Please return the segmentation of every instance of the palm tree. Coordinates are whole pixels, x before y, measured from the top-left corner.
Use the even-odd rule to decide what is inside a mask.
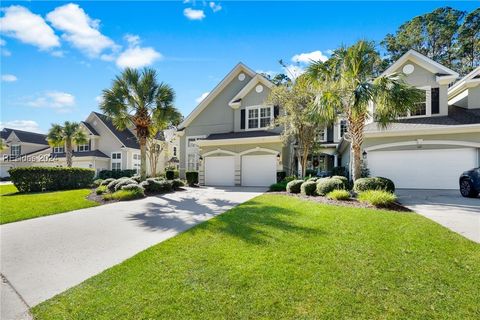
[[[100,109],[107,115],[111,117],[114,125],[120,130],[124,130],[133,126],[140,147],[141,157],[141,163],[140,174],[142,179],[146,179],[146,174],[147,152],[146,148],[147,140],[152,134],[152,127],[157,124],[166,126],[174,120],[179,114],[173,103],[175,96],[174,90],[168,85],[164,83],[158,83],[155,70],[146,68],[141,71],[136,69],[126,68],[120,75],[116,77],[110,89],[103,90],[103,100],[100,105]]]
[[[65,148],[67,167],[72,167],[73,145],[84,144],[88,142],[87,136],[80,126],[80,123],[66,121],[63,125],[56,124],[52,124],[52,126],[48,132],[47,136],[47,140],[49,144],[53,147],[64,146]]]
[[[400,75],[396,74],[385,76],[375,76],[381,63],[381,59],[372,42],[360,41],[350,47],[337,49],[326,62],[315,62],[310,65],[307,72],[316,92],[316,96],[313,110],[317,116],[330,123],[334,123],[339,116],[347,118],[348,132],[344,137],[351,142],[352,158],[352,180],[359,179],[361,172],[361,148],[364,138],[364,127],[368,117],[373,116],[375,121],[382,127],[387,127],[389,123],[415,109],[422,98],[422,91],[407,84]],[[371,103],[374,107],[374,114],[368,109]]]

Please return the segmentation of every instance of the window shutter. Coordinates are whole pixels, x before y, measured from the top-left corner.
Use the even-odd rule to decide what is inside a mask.
[[[334,131],[333,126],[328,126],[327,129],[327,136],[326,138],[327,142],[333,142],[334,138]]]
[[[432,88],[431,91],[431,113],[434,114],[439,114],[440,110],[439,109],[439,88]]]
[[[274,118],[277,118],[279,115],[279,106],[274,106]]]
[[[92,151],[91,145],[91,141],[89,138],[88,143],[88,147],[89,151]]]
[[[241,123],[240,127],[241,129],[245,129],[246,114],[246,110],[244,109],[242,109],[241,112]]]

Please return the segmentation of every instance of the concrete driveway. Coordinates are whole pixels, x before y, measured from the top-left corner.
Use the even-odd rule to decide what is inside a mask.
[[[259,188],[189,188],[185,191],[177,192],[130,202],[121,202],[45,217],[8,224],[0,226],[1,238],[2,309],[1,319],[21,318],[27,307],[32,307],[48,299],[155,244],[165,240],[260,194],[266,190]]]
[[[405,206],[414,211],[448,228],[473,241],[480,243],[480,197],[474,198],[465,198],[461,196],[458,190],[429,190],[407,189],[398,189],[396,193],[400,202]]]

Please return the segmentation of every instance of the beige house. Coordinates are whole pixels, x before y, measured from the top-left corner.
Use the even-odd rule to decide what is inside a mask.
[[[130,130],[121,131],[115,128],[110,118],[97,112],[92,112],[85,121],[80,122],[82,127],[88,137],[88,143],[75,146],[73,157],[73,166],[78,167],[95,169],[97,173],[102,170],[115,170],[134,169],[140,171],[140,149],[134,133]],[[46,135],[6,128],[1,131],[4,144],[8,147],[1,151],[2,158],[0,164],[1,171],[0,176],[4,177],[8,176],[8,170],[13,167],[30,166],[66,166],[65,151],[64,147],[50,147],[46,140]],[[168,151],[172,142],[169,142],[160,157],[157,166],[157,171],[164,172],[168,160],[167,156]],[[158,135],[158,144],[164,144],[163,135]],[[147,160],[147,172],[149,167]]]
[[[425,100],[420,102],[417,111],[409,114],[383,129],[371,120],[365,130],[365,139],[363,145],[363,161],[372,176],[383,176],[392,179],[398,188],[447,189],[457,189],[461,172],[480,166],[480,89],[479,68],[452,86],[459,74],[411,49],[386,70],[383,74],[402,73],[409,84],[425,91]],[[348,140],[343,138],[337,149],[342,165],[348,168],[351,166],[349,144]]]

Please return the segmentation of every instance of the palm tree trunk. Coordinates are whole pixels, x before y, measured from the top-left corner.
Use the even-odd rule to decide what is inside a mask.
[[[361,177],[361,146],[356,143],[355,144],[352,140],[352,149],[353,153],[352,164],[352,176],[353,182]]]
[[[67,139],[65,144],[66,150],[66,159],[67,167],[72,167],[73,161],[72,159],[73,155],[72,141]]]
[[[141,160],[140,173],[141,179],[142,181],[146,179],[146,167],[147,161],[146,142],[146,138],[141,138],[139,142],[140,148]]]

